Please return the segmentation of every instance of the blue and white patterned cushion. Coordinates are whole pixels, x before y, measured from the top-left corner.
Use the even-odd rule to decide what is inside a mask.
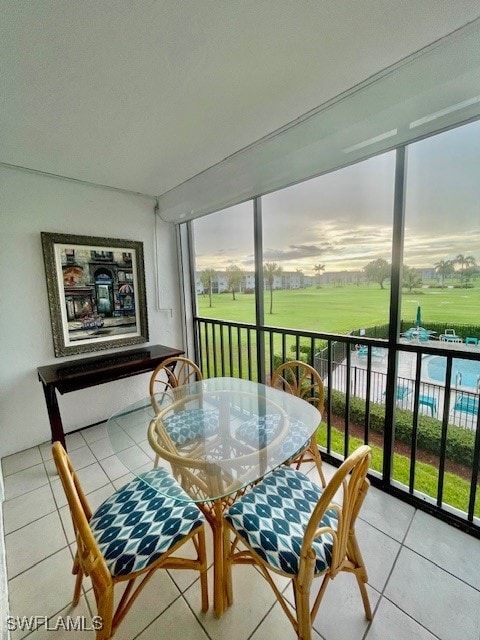
[[[218,430],[218,412],[213,410],[193,409],[183,411],[169,415],[164,421],[165,427],[172,441],[175,445],[182,446],[198,438],[209,437],[216,434]]]
[[[263,416],[254,418],[243,423],[236,431],[236,437],[244,442],[253,446],[259,446],[264,447],[271,443],[278,434],[281,424],[281,416],[277,414]],[[290,420],[289,429],[284,441],[280,445],[286,459],[296,456],[301,451],[309,444],[310,436],[311,435],[307,427],[303,422],[294,419]]]
[[[204,521],[204,517],[196,505],[189,501],[183,490],[169,473],[163,469],[154,469],[140,476],[123,487],[105,501],[95,512],[90,521],[90,527],[112,575],[117,576],[144,569],[184,537],[201,525]],[[162,495],[159,491],[169,491],[169,496],[176,496],[184,501]]]
[[[289,467],[281,467],[276,469],[230,506],[225,515],[226,519],[257,554],[273,568],[292,575],[298,574],[301,546],[303,542],[304,532],[310,517],[322,493],[321,489],[302,473]],[[324,534],[313,541],[313,548],[316,554],[315,573],[322,573],[330,566],[333,541],[332,534]],[[336,531],[338,524],[337,510],[328,509],[319,526],[329,526]]]

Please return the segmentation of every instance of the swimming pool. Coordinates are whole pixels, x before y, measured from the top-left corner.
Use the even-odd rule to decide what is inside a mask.
[[[457,375],[460,374],[459,386],[466,387],[476,388],[480,378],[480,361],[457,359],[453,359],[452,366],[451,385],[455,384],[457,380]],[[428,356],[422,365],[426,365],[426,373],[430,379],[437,381],[443,384],[445,383],[446,363],[446,358],[441,356]]]

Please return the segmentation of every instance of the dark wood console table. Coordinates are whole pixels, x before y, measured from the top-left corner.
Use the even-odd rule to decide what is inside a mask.
[[[111,354],[66,361],[37,368],[38,377],[42,384],[44,392],[50,422],[52,441],[59,440],[65,448],[65,437],[56,392],[63,394],[151,371],[159,364],[167,358],[182,355],[184,351],[160,345],[154,345],[146,347],[128,350]]]

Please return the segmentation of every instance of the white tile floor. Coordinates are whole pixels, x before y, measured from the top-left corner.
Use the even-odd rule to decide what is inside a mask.
[[[461,532],[371,487],[358,523],[358,536],[369,574],[369,594],[375,617],[370,624],[365,620],[359,594],[352,575],[340,575],[329,587],[314,624],[314,640],[434,640],[480,640],[480,541]],[[69,604],[73,588],[73,577],[70,573],[73,535],[65,500],[52,460],[50,445],[47,443],[2,459],[5,488],[4,521],[10,609],[11,616],[50,616],[50,627],[62,616],[83,617],[88,621],[95,612],[92,595],[88,585],[79,606],[72,611]],[[200,612],[199,589],[193,572],[157,572],[115,635],[118,640],[169,640],[179,638],[183,640],[293,640],[295,635],[264,579],[251,567],[238,567],[234,568],[234,605],[219,619],[215,619],[211,610],[206,615]],[[93,508],[130,478],[124,466],[112,455],[103,425],[67,436],[67,446]],[[26,636],[33,640],[51,637],[51,633],[42,628],[34,632],[17,629],[11,632],[11,639],[18,640]],[[94,637],[93,631],[59,629],[54,637],[87,640]]]

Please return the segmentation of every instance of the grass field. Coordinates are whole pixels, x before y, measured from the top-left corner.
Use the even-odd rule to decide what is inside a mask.
[[[342,287],[325,286],[294,290],[277,290],[273,292],[273,315],[268,314],[269,309],[270,291],[265,292],[265,325],[305,330],[339,333],[347,333],[354,329],[389,324],[390,289],[383,290],[377,285],[371,284],[362,286],[349,285]],[[402,320],[414,323],[418,304],[421,304],[423,325],[428,329],[429,323],[462,324],[478,324],[480,320],[480,287],[469,289],[421,289],[410,292],[404,290],[402,296]],[[238,322],[254,323],[255,318],[255,302],[253,294],[237,293],[234,301],[231,293],[212,294],[212,305],[210,309],[208,295],[198,295],[199,316]]]
[[[470,482],[452,473],[446,472],[444,476],[443,499],[444,503],[462,511],[468,511],[470,494]],[[437,495],[439,478],[438,468],[417,460],[415,467],[415,490],[435,499]],[[405,456],[394,452],[393,461],[393,478],[408,487],[411,461]],[[332,427],[331,436],[332,451],[342,454],[344,446],[344,434]],[[382,472],[383,450],[372,443],[372,459],[371,466],[375,471]],[[322,424],[317,434],[317,441],[322,446],[326,446],[326,432],[325,423]],[[351,436],[349,442],[349,453],[353,452],[357,447],[363,444],[362,440]],[[477,491],[474,512],[476,517],[480,517],[480,495]]]

